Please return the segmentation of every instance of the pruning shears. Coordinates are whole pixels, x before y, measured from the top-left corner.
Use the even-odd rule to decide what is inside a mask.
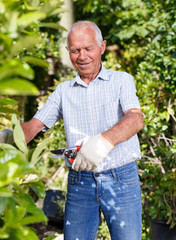
[[[60,158],[65,157],[65,158],[68,162],[72,164],[73,163],[75,158],[76,158],[77,153],[81,148],[81,146],[76,146],[67,148],[62,148],[55,150],[51,150],[50,152],[54,154],[50,155],[50,157],[56,158]]]

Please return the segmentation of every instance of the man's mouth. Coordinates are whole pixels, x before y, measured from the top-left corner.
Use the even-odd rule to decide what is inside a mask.
[[[89,65],[89,61],[88,63],[79,63],[77,64],[81,67],[85,67]]]

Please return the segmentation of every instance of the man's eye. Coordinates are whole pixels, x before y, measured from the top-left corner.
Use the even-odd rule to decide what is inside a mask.
[[[79,51],[75,49],[76,50],[70,50],[70,53],[77,54]]]
[[[90,47],[85,49],[88,51],[94,50],[92,49],[94,48]]]

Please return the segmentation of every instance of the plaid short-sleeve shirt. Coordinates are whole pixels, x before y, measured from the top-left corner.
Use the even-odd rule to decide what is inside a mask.
[[[72,80],[64,82],[58,85],[55,90],[50,96],[42,109],[33,116],[42,122],[49,128],[63,117],[68,148],[69,147],[76,145],[79,141],[87,136],[92,136],[105,131],[112,127],[123,118],[125,111],[132,108],[140,108],[135,86],[132,76],[124,72],[108,70],[102,65],[101,71],[96,78],[87,85],[80,77],[79,74]],[[138,159],[141,157],[139,143],[137,135],[136,133],[135,135],[126,141],[117,144],[95,171],[102,171],[122,166]]]

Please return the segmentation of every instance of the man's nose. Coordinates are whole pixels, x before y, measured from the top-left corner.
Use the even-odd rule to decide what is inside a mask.
[[[86,57],[86,50],[85,49],[81,49],[79,53],[79,58],[81,59],[85,59]]]

